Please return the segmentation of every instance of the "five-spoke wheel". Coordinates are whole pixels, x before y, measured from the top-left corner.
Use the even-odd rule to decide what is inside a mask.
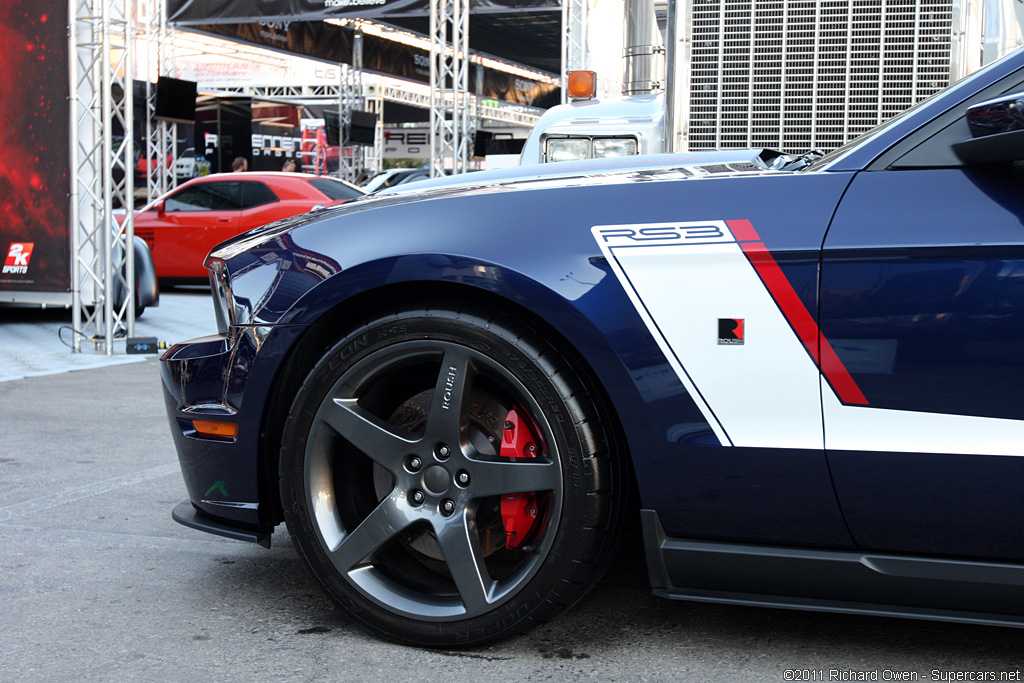
[[[601,424],[581,381],[542,339],[506,324],[465,313],[411,310],[370,322],[345,337],[320,360],[299,392],[285,434],[281,469],[286,518],[300,552],[334,599],[393,640],[445,646],[482,642],[527,629],[566,606],[561,584],[584,586],[569,592],[581,596],[600,572],[610,546],[611,506],[600,502],[613,493],[594,484],[611,478],[580,475],[611,468]]]

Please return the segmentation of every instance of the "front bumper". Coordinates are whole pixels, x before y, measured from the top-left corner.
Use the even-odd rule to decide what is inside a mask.
[[[188,499],[178,504],[172,511],[172,519],[185,526],[209,533],[237,540],[256,543],[268,549],[271,547],[271,533],[264,533],[250,532],[213,521],[198,511]]]
[[[269,536],[277,522],[276,475],[272,482],[267,474],[262,442],[263,422],[274,378],[288,348],[305,327],[298,326],[234,328],[229,335],[213,335],[176,344],[161,357],[161,367],[165,404],[193,515],[178,505],[173,518],[187,526],[230,537],[269,544]],[[237,436],[228,439],[205,436],[197,432],[192,423],[196,419],[236,423],[238,427]]]

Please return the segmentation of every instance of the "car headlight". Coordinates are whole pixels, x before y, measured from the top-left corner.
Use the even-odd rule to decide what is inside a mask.
[[[566,137],[564,138],[548,138],[545,143],[545,162],[549,163],[584,159],[620,157],[638,154],[638,144],[636,138],[632,137]]]

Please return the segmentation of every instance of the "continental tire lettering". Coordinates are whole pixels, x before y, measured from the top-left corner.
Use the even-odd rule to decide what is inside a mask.
[[[377,334],[378,339],[386,339],[407,333],[407,325],[395,325],[378,331]]]
[[[344,360],[349,358],[360,349],[364,348],[368,345],[369,341],[365,333],[353,340],[341,350],[340,355],[341,359]]]

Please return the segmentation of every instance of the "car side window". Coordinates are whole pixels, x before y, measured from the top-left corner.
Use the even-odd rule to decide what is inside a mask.
[[[239,210],[241,206],[241,182],[207,182],[185,188],[167,198],[164,207],[165,212],[190,211]]]
[[[242,186],[241,199],[241,208],[246,209],[274,202],[279,201],[278,197],[268,186],[261,182],[244,181],[239,184]]]
[[[943,115],[937,120],[915,132],[910,140],[900,143],[896,149],[901,149],[898,157],[892,149],[880,158],[889,168],[898,169],[963,167],[963,163],[952,150],[952,143],[972,137],[966,118],[967,109],[975,104],[1000,95],[1024,91],[1024,80],[1018,72],[1002,80],[997,87],[989,88],[975,95]]]

